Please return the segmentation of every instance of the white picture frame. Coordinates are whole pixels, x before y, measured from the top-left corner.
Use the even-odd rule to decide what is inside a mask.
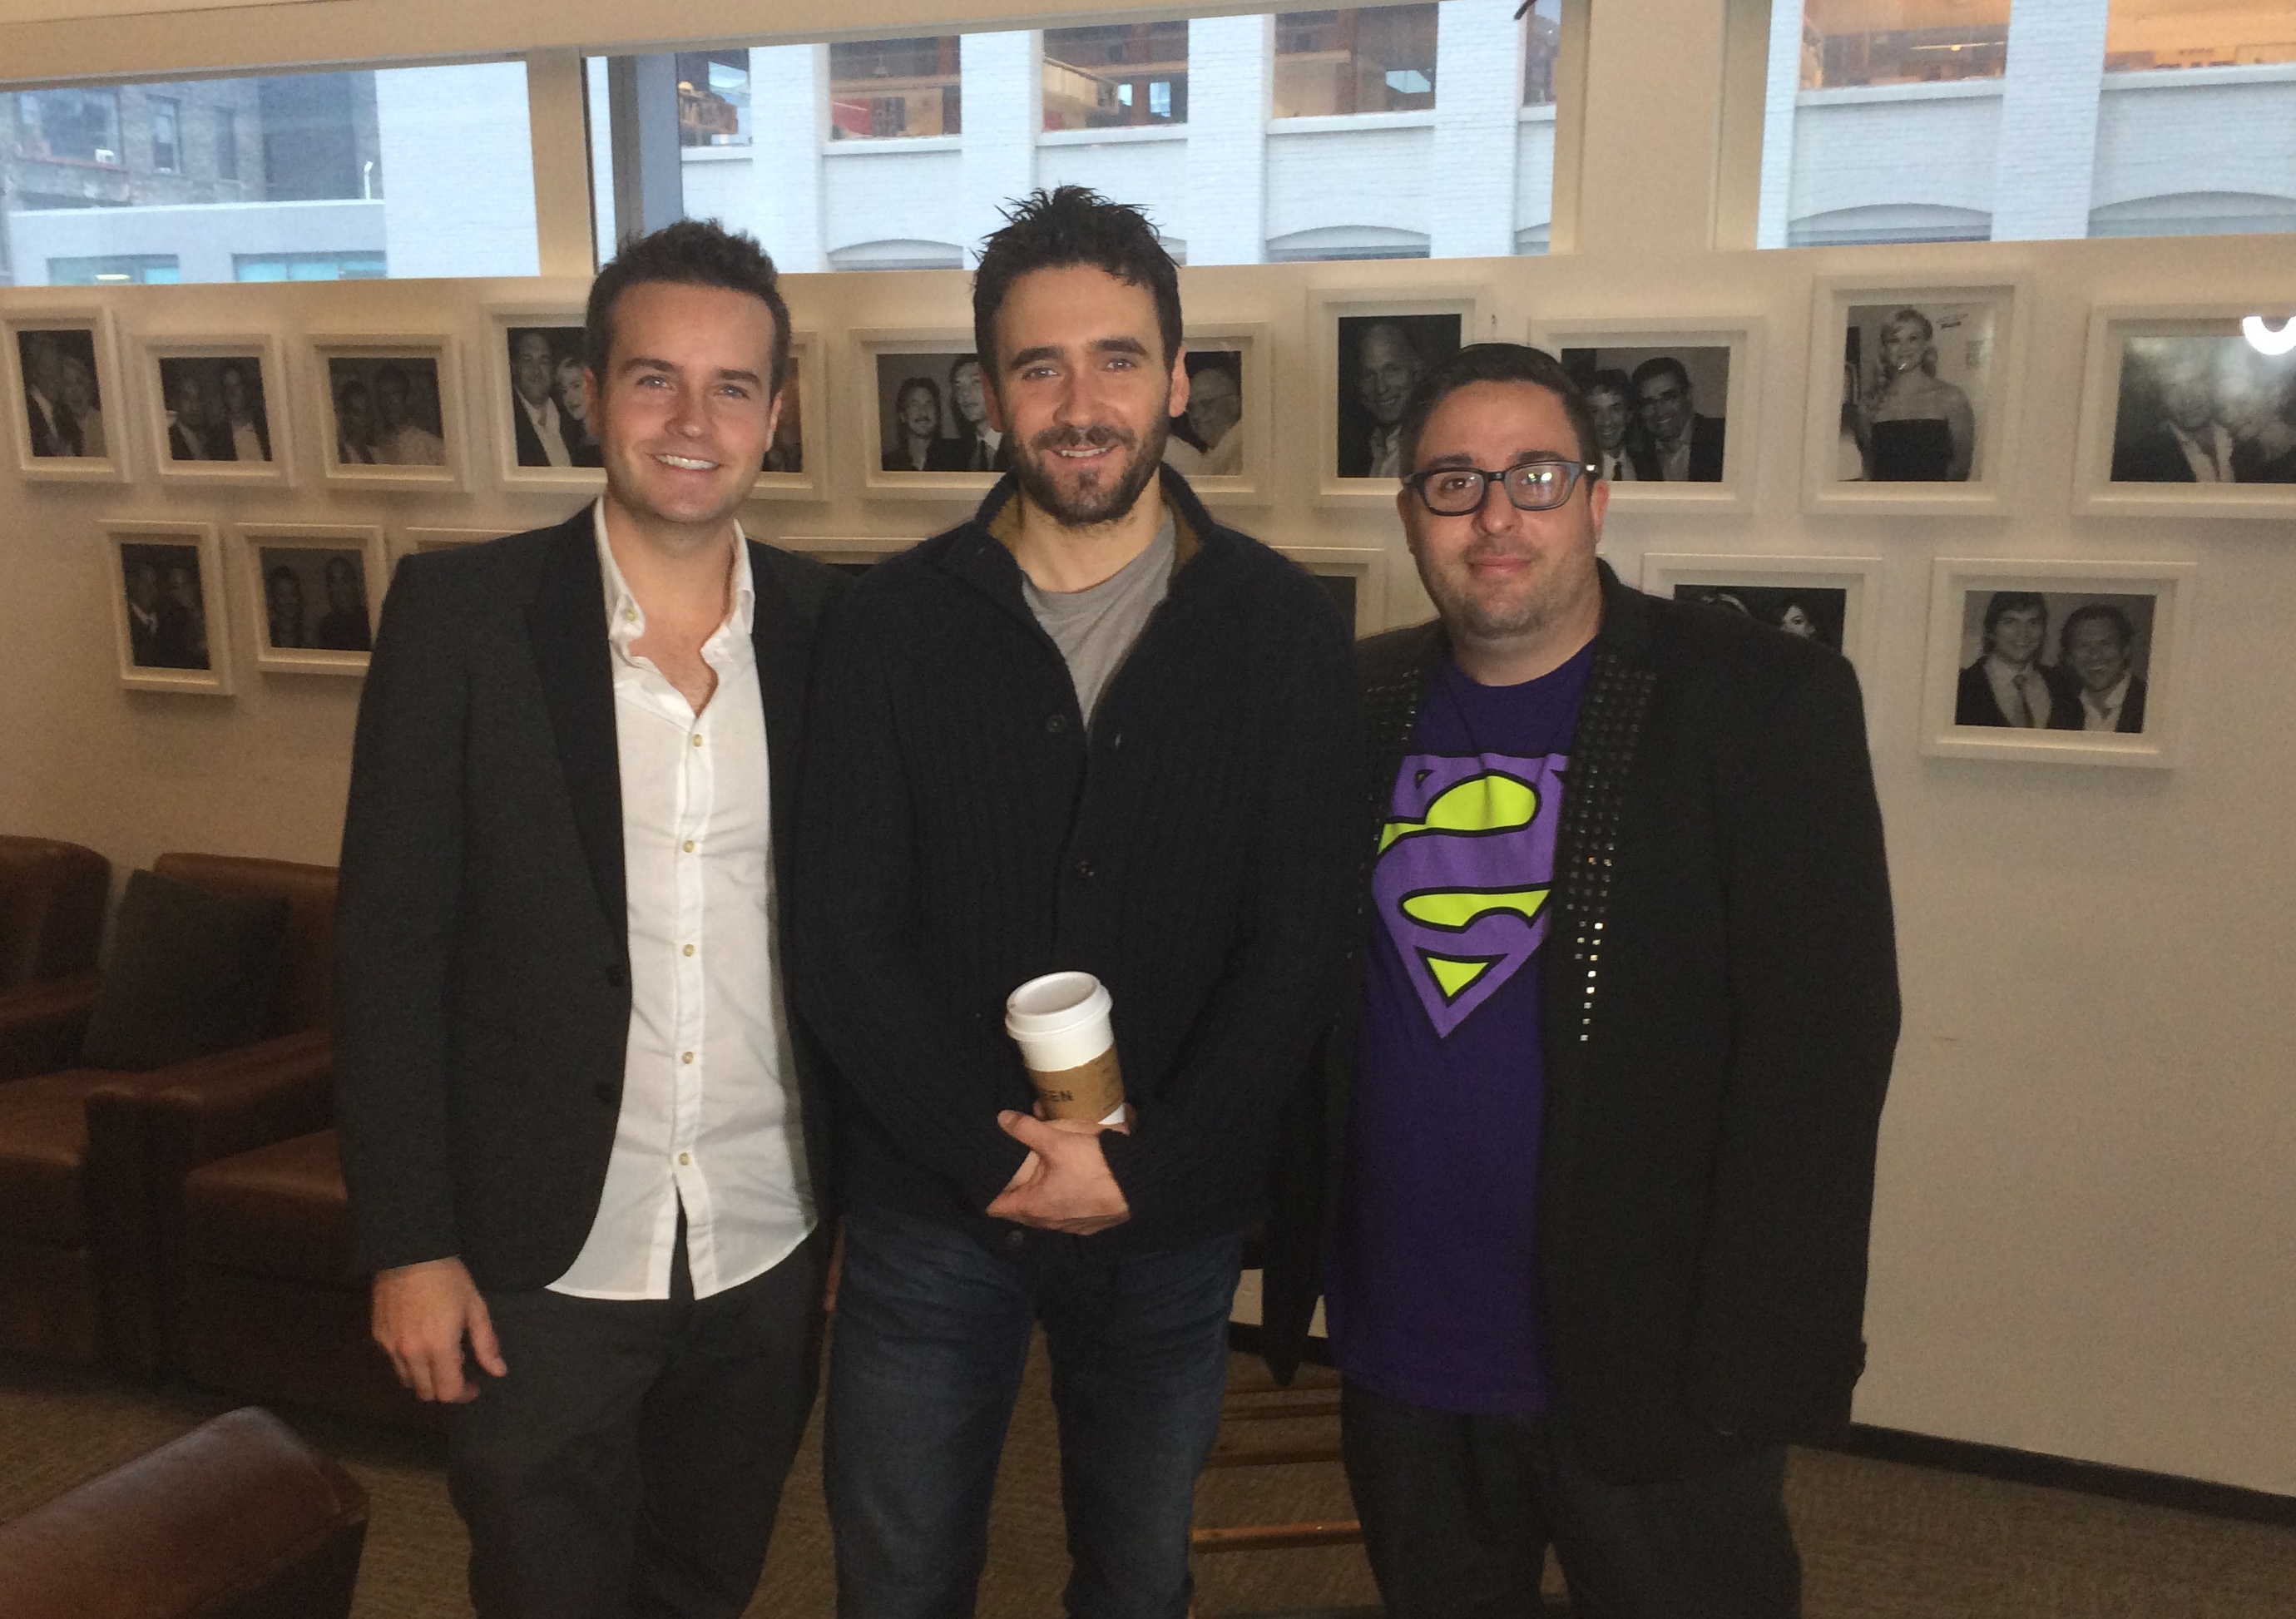
[[[1175,460],[1171,444],[1185,442],[1176,438],[1167,445],[1166,461],[1182,472],[1194,493],[1208,505],[1264,505],[1272,501],[1274,350],[1266,323],[1206,323],[1187,328],[1183,339],[1184,363],[1194,376],[1201,374],[1201,366],[1188,364],[1196,355],[1236,355],[1241,381],[1241,413],[1230,432],[1240,453],[1234,473],[1214,473],[1190,470]],[[1212,448],[1226,448],[1226,438]]]
[[[157,475],[162,482],[179,485],[265,485],[287,488],[296,483],[296,411],[283,361],[282,346],[275,333],[253,333],[239,335],[184,337],[145,333],[136,343],[136,368],[145,443]],[[250,361],[255,365],[262,418],[258,429],[268,449],[267,461],[177,459],[169,374],[174,364],[186,362],[218,372],[226,364]]]
[[[570,295],[562,300],[488,305],[486,313],[487,340],[483,360],[488,423],[481,441],[489,445],[495,476],[503,489],[519,493],[595,493],[604,487],[603,465],[533,464],[522,458],[519,394],[514,378],[513,345],[533,332],[542,333],[552,349],[551,406],[563,419],[568,411],[565,390],[568,362],[575,364],[573,386],[578,391],[587,358],[583,350],[586,309],[579,299]],[[565,446],[572,456],[586,454],[583,447]],[[537,440],[534,453],[543,453]]]
[[[244,625],[256,669],[271,673],[359,677],[366,670],[390,572],[384,531],[380,526],[288,522],[234,524],[231,535],[240,560]],[[297,581],[291,618],[299,629],[291,645],[277,645],[272,596],[275,576],[283,572]],[[364,647],[327,646],[324,643],[331,618],[355,611],[365,636],[336,636],[336,639],[365,639]],[[356,602],[334,600],[338,575],[346,578],[355,567],[357,592]]]
[[[2269,314],[2275,325],[2290,318],[2289,308],[2266,305],[2104,306],[2093,309],[2089,323],[2074,478],[2073,507],[2081,514],[2102,516],[2296,518],[2296,481],[2202,482],[2196,475],[2161,481],[2128,475],[2143,470],[2191,471],[2162,409],[2144,410],[2173,373],[2197,360],[2204,368],[2197,380],[2212,396],[2210,420],[2187,439],[2217,472],[2241,472],[2244,441],[2223,422],[2228,380],[2280,388],[2284,403],[2296,389],[2296,351],[2275,357],[2262,350],[2242,332],[2246,318]],[[2140,410],[2154,418],[2150,425],[2136,421]]]
[[[0,317],[0,366],[4,366],[6,392],[0,403],[19,475],[29,482],[112,483],[130,481],[130,448],[135,408],[121,375],[116,326],[110,308],[94,303],[19,308]],[[31,384],[24,355],[28,341],[37,343],[43,333],[57,334],[49,349],[62,349],[54,362],[59,367],[85,366],[94,384],[94,413],[101,425],[104,454],[36,453]]]
[[[864,490],[870,498],[976,504],[997,481],[997,472],[887,470],[887,427],[901,399],[917,377],[931,382],[940,410],[939,431],[951,434],[957,416],[950,399],[952,369],[964,357],[976,354],[973,333],[965,327],[857,329],[849,333],[849,385],[845,389],[853,454],[858,457]]]
[[[1737,555],[1705,553],[1645,552],[1641,559],[1640,588],[1648,594],[1678,599],[1697,588],[1730,593],[1734,603],[1759,621],[1772,623],[1798,594],[1828,592],[1828,599],[1809,604],[1808,617],[1816,620],[1817,639],[1841,652],[1857,670],[1869,693],[1873,687],[1881,624],[1879,605],[1883,564],[1879,556]],[[1833,629],[1834,593],[1838,591],[1838,629]]]
[[[120,686],[133,690],[226,697],[234,692],[222,552],[216,525],[211,522],[105,519],[99,525],[104,542]],[[186,585],[176,575],[186,553],[197,576]],[[152,570],[148,586],[130,579],[146,565]],[[132,596],[144,596],[140,615],[131,604]]]
[[[328,487],[388,492],[463,491],[469,483],[468,433],[459,343],[449,333],[429,332],[318,333],[310,337],[307,387],[316,452]],[[369,447],[383,453],[373,441],[391,431],[382,424],[383,408],[374,401],[387,368],[412,375],[418,397],[428,392],[421,386],[424,366],[435,387],[438,427],[434,435],[428,424],[427,397],[415,398],[416,417],[406,423],[420,434],[436,438],[437,462],[347,462],[340,456],[346,425],[339,421],[338,401],[347,382],[358,382],[375,417]]]
[[[1341,440],[1352,450],[1357,427],[1372,419],[1362,403],[1361,383],[1341,379],[1344,357],[1357,351],[1358,339],[1351,328],[1359,323],[1365,334],[1379,325],[1397,325],[1421,350],[1413,356],[1420,373],[1448,351],[1490,338],[1493,303],[1489,287],[1456,284],[1383,295],[1329,288],[1309,291],[1309,333],[1316,358],[1317,505],[1370,509],[1392,506],[1397,487],[1394,479],[1347,472]],[[1456,344],[1430,342],[1416,323],[1431,323],[1456,316]]]
[[[773,501],[822,501],[828,498],[830,463],[832,457],[832,401],[834,391],[828,347],[816,331],[792,329],[790,347],[791,374],[783,382],[784,392],[793,391],[784,403],[772,455],[795,446],[800,458],[799,471],[761,470],[748,497]]]
[[[1696,415],[1710,416],[1716,403],[1725,427],[1722,475],[1715,480],[1675,481],[1612,481],[1610,508],[1615,511],[1655,510],[1703,514],[1742,513],[1752,509],[1758,459],[1763,324],[1757,316],[1710,318],[1538,319],[1532,324],[1529,341],[1570,367],[1573,355],[1592,352],[1594,366],[1632,372],[1641,364],[1670,355],[1693,371],[1692,408]],[[1711,369],[1710,351],[1723,351],[1725,374],[1718,400],[1709,399],[1702,373]]]
[[[1277,549],[1316,578],[1352,579],[1353,617],[1350,631],[1357,640],[1386,628],[1387,594],[1386,588],[1388,553],[1378,547],[1316,547],[1281,546]]]
[[[1921,752],[1932,757],[2163,768],[2173,766],[2178,750],[2194,601],[2194,566],[2188,563],[1940,557],[1934,561],[1922,700]],[[1980,703],[1999,706],[1976,690],[1987,645],[1982,618],[1994,607],[1997,592],[2038,596],[2042,601],[2041,655],[2062,662],[2066,620],[2078,610],[2103,604],[2120,607],[2138,632],[2128,671],[2143,683],[2122,700],[2125,716],[2133,697],[2142,728],[2134,734],[1964,722]],[[2064,688],[2079,701],[2068,670]],[[2045,669],[2050,687],[2061,678]]]
[[[1979,280],[1888,281],[1844,276],[1821,277],[1814,289],[1802,475],[1803,507],[1813,514],[2002,515],[2012,510],[2026,349],[2026,316],[2033,303],[2027,281],[2015,275]],[[1954,428],[1952,409],[1939,416],[1895,416],[1886,447],[1864,456],[1849,418],[1851,340],[1856,341],[1855,385],[1860,398],[1870,399],[1900,376],[1921,371],[1937,386],[1914,385],[1947,399],[1957,393],[1969,407],[1974,427],[1965,446]],[[1900,327],[1912,342],[1918,328],[1898,318],[1908,311],[1928,328],[1922,357],[1895,373],[1885,356],[1891,327]],[[1878,464],[1916,474],[1876,480],[1866,476]],[[1952,465],[1967,450],[1966,477],[1952,476]],[[1912,431],[1931,423],[1939,424],[1927,434]]]

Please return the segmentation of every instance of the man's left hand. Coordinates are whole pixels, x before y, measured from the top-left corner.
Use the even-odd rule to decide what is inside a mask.
[[[1096,1141],[1097,1127],[1065,1128],[1008,1109],[998,1115],[999,1127],[1031,1150],[1031,1160],[985,1212],[991,1217],[1071,1235],[1088,1236],[1119,1224],[1129,1218],[1129,1207]]]

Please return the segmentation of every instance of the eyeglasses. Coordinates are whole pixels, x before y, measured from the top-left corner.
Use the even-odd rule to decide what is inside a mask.
[[[1416,473],[1401,481],[1415,491],[1428,510],[1440,515],[1465,515],[1481,509],[1490,482],[1502,482],[1511,503],[1521,511],[1547,511],[1566,504],[1581,476],[1600,475],[1597,464],[1554,459],[1531,459],[1498,472],[1470,467],[1440,467]]]

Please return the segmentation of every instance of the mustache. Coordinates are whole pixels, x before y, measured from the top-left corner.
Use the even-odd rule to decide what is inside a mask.
[[[1095,424],[1090,427],[1058,426],[1041,431],[1029,440],[1031,449],[1047,453],[1066,449],[1104,447],[1134,448],[1139,442],[1136,434],[1121,427],[1111,424]]]

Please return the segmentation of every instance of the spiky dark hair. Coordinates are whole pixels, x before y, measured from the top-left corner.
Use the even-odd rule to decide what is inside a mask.
[[[996,360],[995,320],[1013,284],[1022,275],[1042,269],[1088,264],[1123,282],[1147,291],[1153,300],[1167,366],[1179,349],[1182,340],[1182,316],[1176,267],[1147,218],[1137,209],[1115,202],[1086,187],[1071,185],[1030,193],[1005,210],[1006,224],[987,239],[974,279],[973,298],[976,346],[988,364],[984,369],[994,387],[1001,366]]]

